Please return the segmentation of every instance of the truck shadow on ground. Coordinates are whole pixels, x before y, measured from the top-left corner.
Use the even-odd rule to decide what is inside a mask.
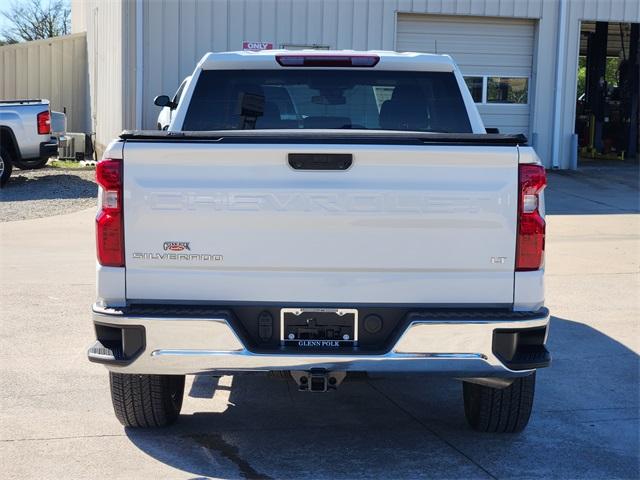
[[[196,477],[249,478],[489,478],[509,476],[568,478],[638,478],[638,365],[638,355],[613,339],[581,323],[553,317],[549,347],[555,357],[552,367],[539,372],[534,410],[529,427],[520,435],[481,434],[470,430],[465,424],[460,383],[454,380],[418,375],[372,376],[345,382],[338,391],[325,394],[300,393],[292,380],[253,375],[217,378],[198,376],[185,394],[185,409],[196,413],[182,415],[177,424],[166,429],[153,431],[125,430],[130,441],[149,456]]]

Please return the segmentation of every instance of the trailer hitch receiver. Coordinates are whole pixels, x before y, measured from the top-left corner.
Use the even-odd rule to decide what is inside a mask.
[[[329,371],[322,369],[313,369],[309,371],[291,371],[291,375],[296,382],[298,386],[299,391],[316,392],[314,393],[326,392],[330,390],[336,390],[346,376],[346,372]]]

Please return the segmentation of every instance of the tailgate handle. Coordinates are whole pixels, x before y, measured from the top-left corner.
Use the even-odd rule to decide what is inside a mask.
[[[352,165],[352,154],[326,154],[288,153],[288,163],[293,169],[300,170],[346,170]]]

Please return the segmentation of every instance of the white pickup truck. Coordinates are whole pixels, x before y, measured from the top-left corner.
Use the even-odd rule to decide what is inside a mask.
[[[536,369],[550,365],[550,355],[545,347],[549,322],[543,291],[545,225],[544,204],[545,171],[522,135],[487,134],[461,74],[449,56],[410,53],[334,51],[207,53],[196,67],[168,131],[129,131],[110,144],[97,168],[99,207],[97,218],[97,300],[92,309],[97,340],[88,352],[89,360],[106,365],[110,373],[112,399],[117,419],[129,427],[163,426],[178,419],[186,375],[289,371],[301,391],[323,392],[337,388],[350,372],[424,372],[462,380],[466,418],[475,430],[514,433],[526,427],[532,408]]]
[[[58,154],[58,138],[52,134],[52,115],[48,100],[32,99],[26,100],[0,101],[0,186],[4,186],[10,177],[14,165],[24,169],[40,168],[45,165],[50,157]]]
[[[159,95],[154,100],[154,105],[162,107],[157,119],[157,130],[168,130],[170,124],[180,101],[183,93],[191,78],[191,76],[187,76],[181,83],[172,99],[166,95]]]

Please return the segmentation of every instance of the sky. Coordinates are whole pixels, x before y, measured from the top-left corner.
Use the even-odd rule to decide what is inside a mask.
[[[0,12],[8,10],[11,4],[13,3],[17,3],[21,0],[0,0]],[[6,26],[6,21],[4,16],[0,14],[0,29],[1,29]]]
[[[12,3],[19,3],[22,1],[20,0],[0,0],[0,12],[8,10]],[[5,16],[0,15],[0,29],[1,29],[6,26],[6,21],[4,17]]]
[[[0,0],[0,11],[6,11],[15,0]],[[4,26],[6,23],[4,16],[0,15],[0,27]]]

